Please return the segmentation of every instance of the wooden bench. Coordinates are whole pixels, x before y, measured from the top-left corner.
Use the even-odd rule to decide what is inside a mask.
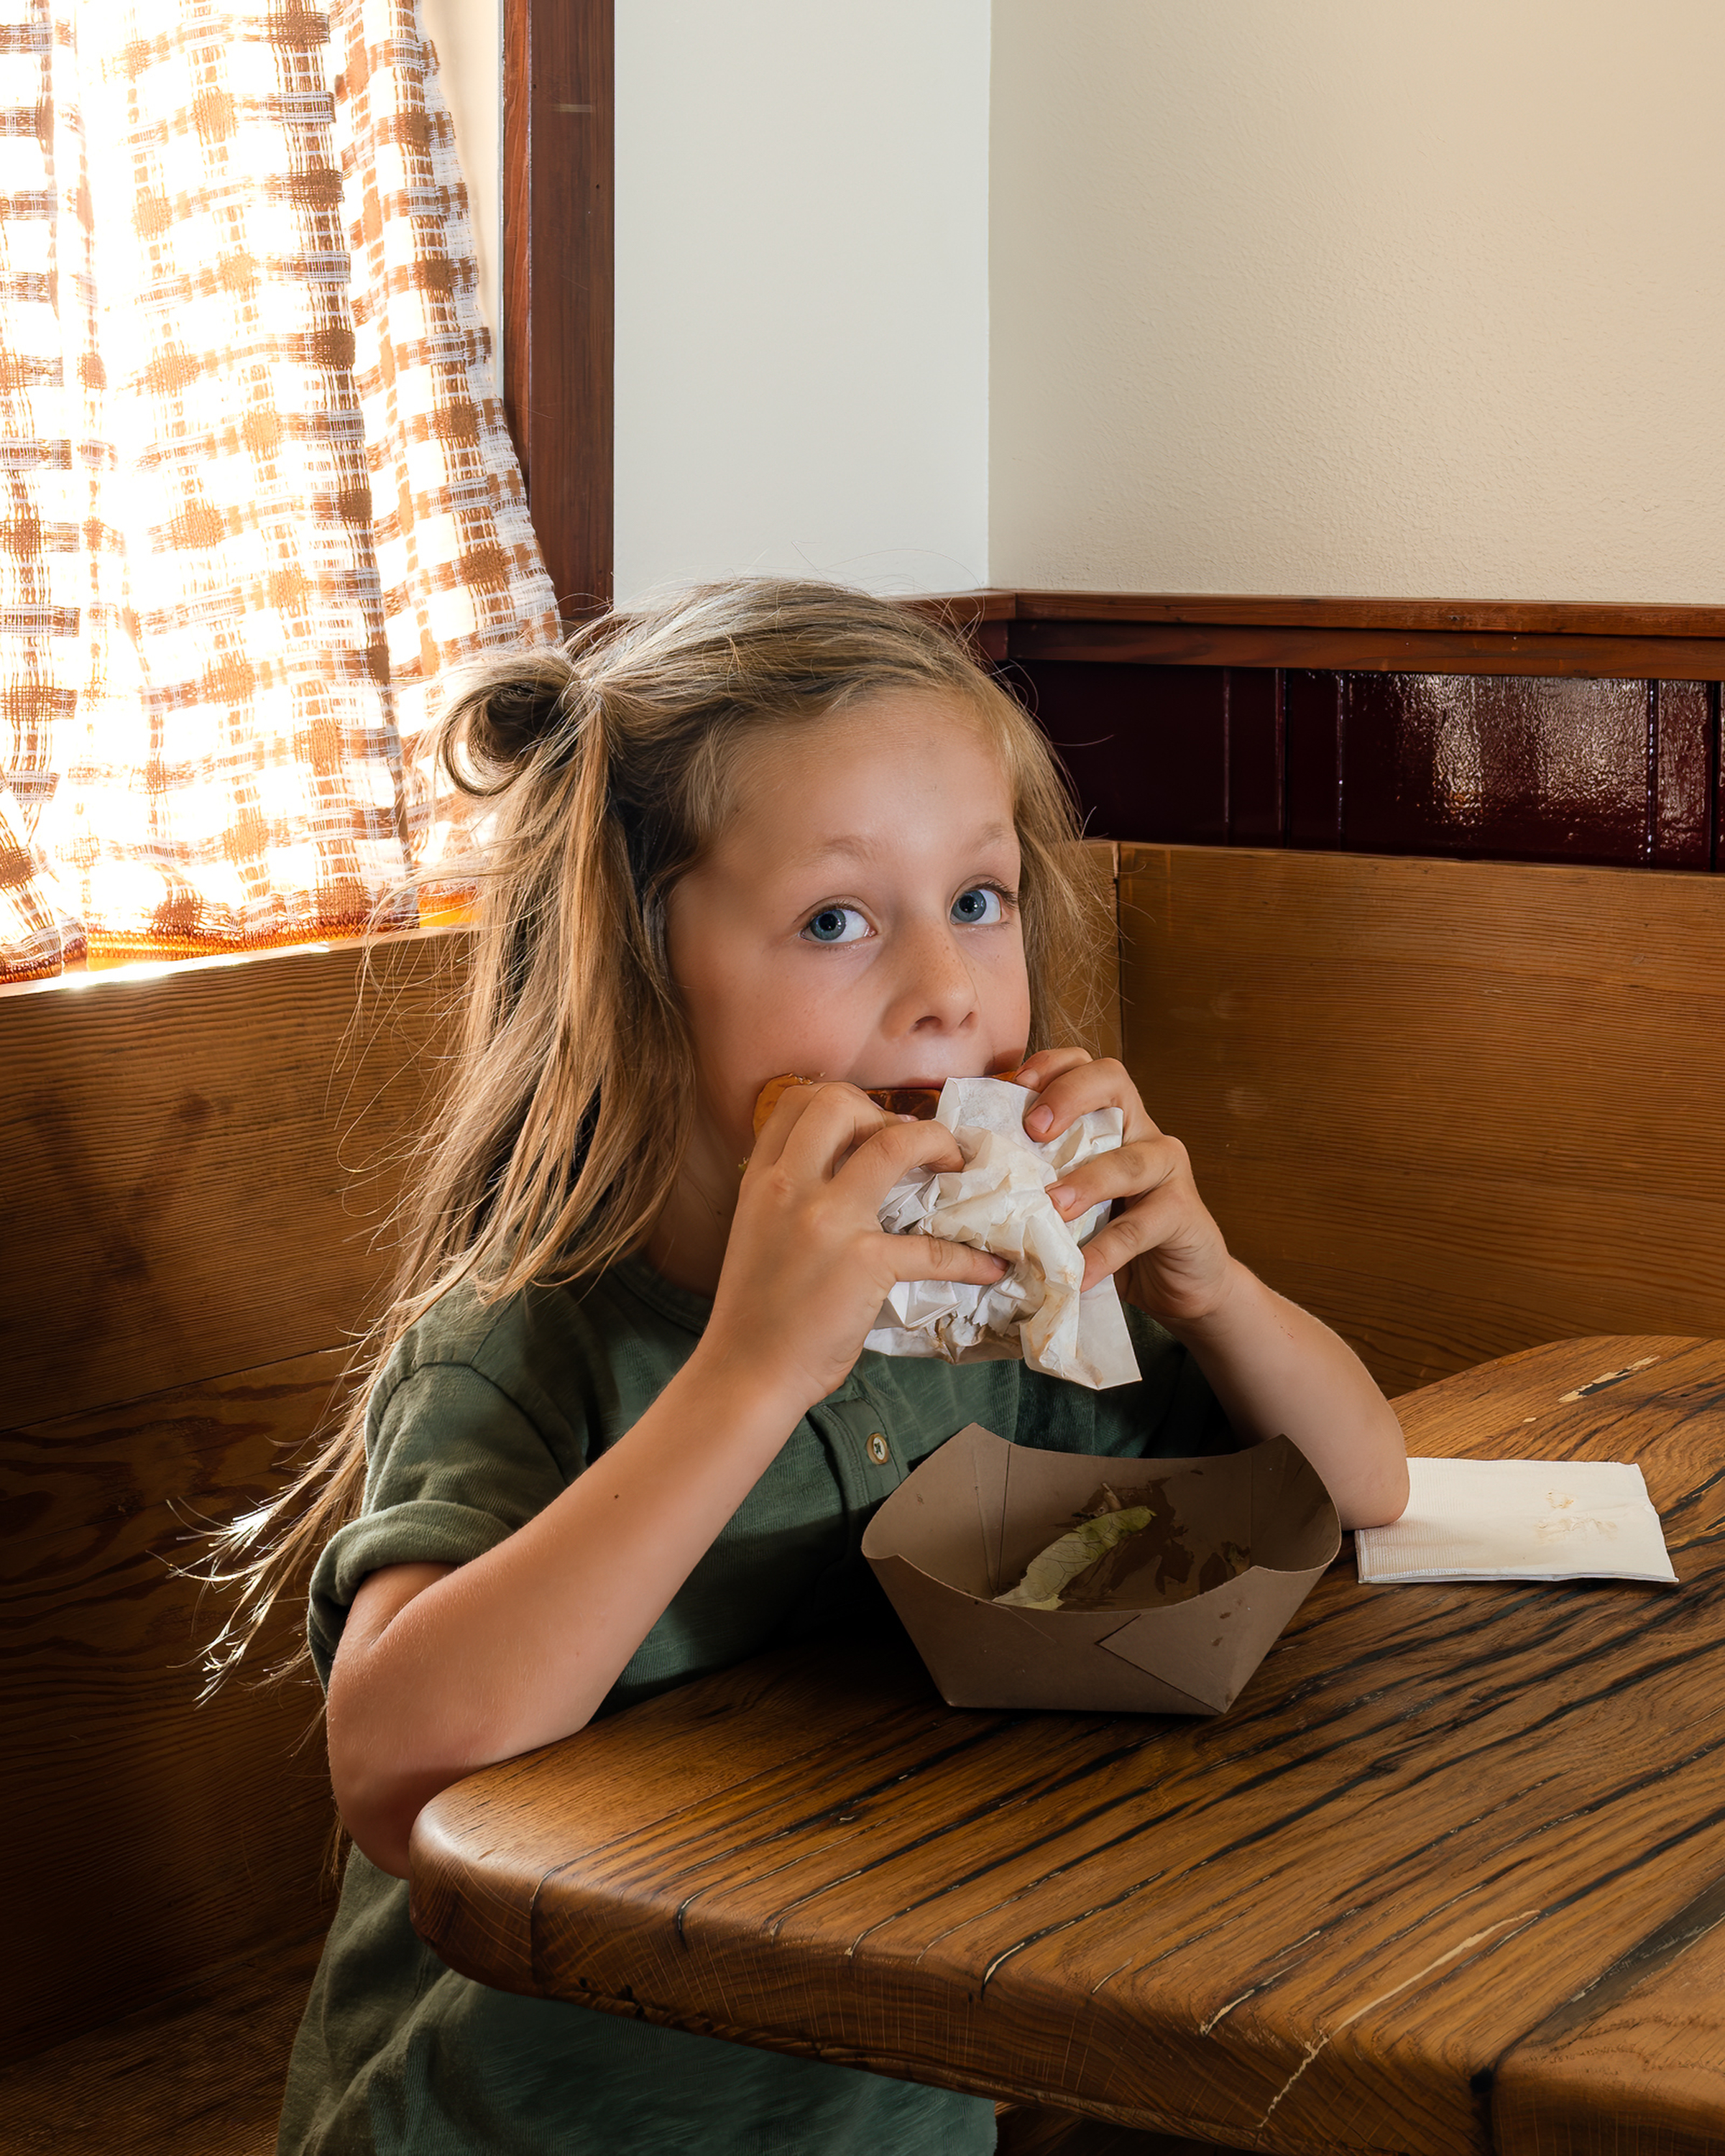
[[[1122,845],[1119,880],[1124,1054],[1153,1112],[1190,1147],[1202,1188],[1238,1255],[1276,1285],[1335,1324],[1392,1394],[1534,1343],[1611,1330],[1715,1334],[1725,1328],[1725,878],[1592,868],[1205,848]]]
[[[381,947],[362,994],[362,952],[351,945],[0,991],[0,1125],[5,1178],[6,1361],[0,1496],[5,1515],[3,1829],[12,1858],[0,2063],[0,2147],[241,2156],[272,2148],[285,2061],[331,1905],[326,1863],[335,1826],[313,1687],[261,1687],[245,1673],[202,1705],[201,1651],[219,1623],[218,1604],[186,1572],[208,1551],[198,1530],[263,1502],[325,1411],[381,1265],[370,1241],[393,1194],[393,1155],[416,1123],[459,941],[432,934]],[[279,1654],[303,1620],[299,1608],[282,1609],[265,1646]]]
[[[194,1529],[259,1502],[321,1414],[380,1265],[368,1243],[393,1190],[390,1156],[413,1127],[465,942],[459,932],[381,947],[359,1019],[361,959],[351,947],[0,993],[0,1120],[7,1165],[6,1598],[4,1821],[13,1853],[0,2110],[19,2148],[234,2152],[267,2148],[286,2049],[329,1908],[323,1869],[333,1820],[311,1694],[233,1684],[201,1707],[198,1651],[214,1615],[181,1568],[198,1551]],[[1189,1142],[1204,1190],[1240,1255],[1343,1332],[1392,1392],[1538,1342],[1603,1331],[1725,1332],[1725,879],[1622,870],[1126,844],[1096,856],[1118,883],[1118,1013],[1126,1055],[1155,1114]]]

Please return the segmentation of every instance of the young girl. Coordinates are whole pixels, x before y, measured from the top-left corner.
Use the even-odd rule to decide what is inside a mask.
[[[423,1804],[462,1775],[580,1730],[592,1717],[820,1629],[881,1621],[857,1547],[868,1512],[932,1449],[973,1419],[1019,1443],[1093,1454],[1192,1455],[1288,1432],[1322,1471],[1349,1525],[1391,1520],[1406,1500],[1396,1419],[1344,1344],[1230,1259],[1176,1140],[1157,1130],[1123,1068],[1070,1045],[1060,1009],[1091,936],[1063,788],[1035,727],[952,640],[907,610],[822,584],[752,582],[711,587],[504,665],[452,709],[441,752],[455,784],[496,804],[496,829],[463,1045],[423,1177],[400,1292],[367,1401],[290,1503],[313,1502],[259,1573],[260,1595],[315,1548],[309,1644],[326,1694],[331,1780],[356,1849],[290,2068],[282,2151],[834,2152],[983,2156],[994,2143],[986,2101],[490,1990],[451,1972],[418,1942],[408,1918],[408,1838]],[[1025,1125],[1040,1140],[1095,1106],[1122,1109],[1126,1137],[1051,1194],[1067,1218],[1112,1199],[1114,1217],[1087,1246],[1086,1283],[1119,1276],[1142,1380],[1098,1394],[1000,1361],[958,1366],[861,1352],[889,1286],[902,1277],[988,1282],[1004,1268],[975,1250],[880,1231],[877,1209],[902,1175],[962,1164],[947,1130],[885,1115],[862,1091],[1009,1072],[1038,1096]],[[790,1070],[821,1082],[788,1091],[755,1138],[752,1108],[766,1080]]]

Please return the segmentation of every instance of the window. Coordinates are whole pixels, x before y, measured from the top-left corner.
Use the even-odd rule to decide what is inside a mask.
[[[451,665],[499,645],[555,636],[557,613],[527,516],[475,294],[474,247],[452,133],[414,0],[347,0],[249,13],[193,1],[128,15],[89,0],[0,0],[0,384],[7,500],[0,520],[0,980],[39,977],[75,965],[266,946],[356,931],[411,875],[440,903],[464,885],[466,835],[434,796],[424,755],[436,683]],[[420,917],[409,896],[390,917]]]

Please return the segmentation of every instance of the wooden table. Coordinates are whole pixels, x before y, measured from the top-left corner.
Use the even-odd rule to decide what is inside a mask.
[[[802,1648],[702,1681],[444,1792],[423,1815],[413,1840],[414,1922],[448,1962],[491,1984],[953,2087],[1267,2151],[1503,2151],[1503,2156],[1721,2156],[1725,2141],[1725,1342],[1619,1337],[1548,1346],[1453,1378],[1398,1403],[1414,1453],[1628,1459],[1641,1464],[1682,1585],[1360,1587],[1348,1546],[1227,1716],[1211,1720],[949,1710],[901,1647]]]

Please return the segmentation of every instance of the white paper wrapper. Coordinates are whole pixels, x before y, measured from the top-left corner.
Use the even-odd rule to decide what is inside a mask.
[[[1136,1380],[1140,1375],[1114,1281],[1111,1277],[1081,1295],[1082,1245],[1106,1218],[1105,1204],[1067,1224],[1045,1195],[1065,1172],[1122,1143],[1123,1121],[1118,1108],[1091,1111],[1051,1142],[1035,1144],[1024,1130],[1022,1118],[1034,1096],[1026,1089],[995,1079],[947,1081],[935,1118],[952,1132],[967,1165],[962,1169],[906,1179],[890,1192],[879,1215],[884,1229],[896,1234],[923,1233],[979,1248],[1008,1260],[1011,1270],[993,1287],[926,1280],[901,1283],[891,1291],[864,1345],[880,1353],[965,1362],[1019,1358],[1049,1373],[1096,1389]]]
[[[1444,1580],[1525,1581],[1619,1578],[1655,1584],[1676,1584],[1660,1523],[1638,1466],[1620,1462],[1410,1458],[1410,1499],[1404,1517],[1390,1527],[1358,1530],[1355,1539],[1361,1582],[1393,1584]]]

